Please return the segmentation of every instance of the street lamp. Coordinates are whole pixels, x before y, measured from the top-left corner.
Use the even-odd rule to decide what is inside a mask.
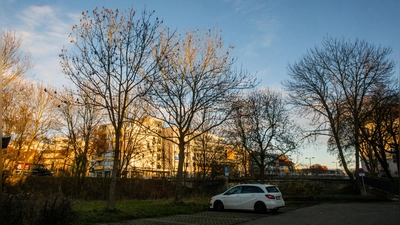
[[[315,158],[313,157],[307,157],[304,159],[309,159],[309,163],[310,167],[309,165],[310,172],[310,175],[312,175],[311,166],[311,160]]]
[[[307,157],[304,159],[309,159],[309,160],[310,170],[311,168],[311,160],[315,158],[316,157]]]
[[[336,164],[336,171],[338,169],[337,164],[337,162],[331,162]]]

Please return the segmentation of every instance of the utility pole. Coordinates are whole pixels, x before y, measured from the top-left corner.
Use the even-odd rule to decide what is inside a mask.
[[[316,157],[306,157],[306,159],[309,159],[309,167],[311,170],[311,160],[315,158]]]
[[[311,173],[311,160],[315,158],[316,157],[307,157],[304,159],[309,159],[309,163],[310,175]]]

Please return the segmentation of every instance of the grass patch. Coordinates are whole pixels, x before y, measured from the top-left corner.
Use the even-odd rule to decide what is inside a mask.
[[[73,210],[79,214],[74,225],[92,225],[96,223],[114,223],[129,220],[144,218],[149,218],[160,217],[179,214],[190,214],[202,211],[208,210],[210,198],[201,198],[184,200],[184,202],[180,204],[174,204],[173,200],[157,200],[153,201],[147,200],[130,200],[118,201],[116,204],[116,210],[112,212],[106,211],[107,201],[78,201],[73,203]]]

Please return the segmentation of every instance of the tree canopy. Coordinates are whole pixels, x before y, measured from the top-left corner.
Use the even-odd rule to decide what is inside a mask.
[[[366,106],[366,102],[375,90],[390,84],[393,80],[394,61],[388,58],[392,51],[390,47],[377,46],[358,39],[353,42],[348,41],[343,38],[333,38],[328,36],[324,38],[321,46],[311,49],[296,62],[288,66],[288,72],[290,79],[284,81],[283,85],[288,92],[291,102],[301,110],[303,116],[309,116],[316,129],[313,133],[327,135],[331,138],[330,142],[334,144],[338,158],[352,181],[355,181],[352,171],[348,168],[346,155],[350,150],[353,154],[356,165],[356,178],[358,178],[359,159],[360,153],[360,130],[364,128],[361,119],[361,115]]]

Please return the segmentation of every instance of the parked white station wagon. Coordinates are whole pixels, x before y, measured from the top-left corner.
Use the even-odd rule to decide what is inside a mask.
[[[219,211],[226,209],[247,210],[254,211],[258,213],[266,213],[268,209],[272,212],[277,212],[280,208],[285,206],[285,203],[281,193],[278,188],[274,185],[264,184],[241,184],[233,187],[229,189],[223,193],[212,197],[210,204],[210,208]]]

